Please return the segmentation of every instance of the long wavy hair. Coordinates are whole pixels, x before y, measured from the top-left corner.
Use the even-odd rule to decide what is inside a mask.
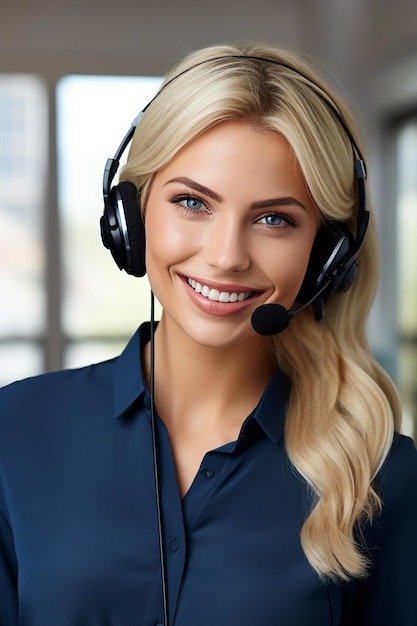
[[[347,294],[337,294],[330,297],[323,320],[318,324],[307,309],[296,316],[286,331],[271,340],[277,363],[292,380],[285,430],[286,449],[293,466],[305,481],[312,495],[312,508],[301,530],[301,544],[311,565],[322,578],[343,579],[367,576],[368,563],[360,544],[359,526],[372,518],[382,505],[372,483],[389,450],[395,429],[399,429],[401,417],[400,403],[393,383],[372,356],[366,337],[366,323],[377,285],[378,257],[374,216],[371,209],[370,225],[358,258],[359,268],[355,282]],[[273,130],[282,134],[292,147],[321,220],[340,220],[355,233],[357,198],[351,140],[330,107],[335,107],[358,145],[360,141],[350,113],[343,101],[301,57],[274,47],[256,44],[213,46],[190,54],[166,78],[159,93],[147,108],[134,135],[128,160],[119,178],[135,183],[144,211],[154,174],[162,168],[184,147],[204,131],[225,120],[241,120],[255,128]],[[246,57],[270,58],[277,64]]]

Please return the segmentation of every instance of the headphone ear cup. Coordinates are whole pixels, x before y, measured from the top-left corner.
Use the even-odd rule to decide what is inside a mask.
[[[145,255],[145,230],[138,200],[138,193],[134,184],[130,182],[123,182],[118,185],[123,207],[129,246],[126,252],[127,265],[126,272],[138,277],[144,276],[146,272]]]
[[[343,225],[333,223],[331,227],[323,226],[319,229],[311,251],[309,262],[304,279],[296,299],[298,303],[303,304],[312,298],[326,282],[331,281],[321,295],[321,299],[325,301],[332,293],[346,291],[351,285],[356,275],[357,261],[354,252],[354,237]]]
[[[338,292],[340,293],[348,291],[356,277],[358,268],[357,253],[352,253],[354,241],[353,237],[349,232],[349,248],[350,252],[338,269],[331,284],[331,290],[328,294]]]
[[[109,249],[119,269],[124,270],[129,274],[136,276],[142,276],[146,273],[145,258],[145,231],[138,201],[138,194],[135,185],[130,182],[123,182],[111,188],[109,195],[105,196],[104,212],[100,221],[101,235],[104,246]]]

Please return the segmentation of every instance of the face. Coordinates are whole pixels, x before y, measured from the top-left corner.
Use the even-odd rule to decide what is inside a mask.
[[[288,142],[278,133],[271,131],[258,131],[242,122],[226,121],[203,133],[186,147],[154,177],[145,211],[147,273],[153,290],[164,310],[161,323],[199,344],[209,346],[228,346],[235,342],[256,341],[250,321],[253,310],[264,303],[275,302],[290,308],[294,302],[302,282],[317,229],[317,211],[311,200],[299,168]]]

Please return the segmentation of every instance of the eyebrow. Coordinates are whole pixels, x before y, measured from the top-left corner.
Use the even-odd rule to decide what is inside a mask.
[[[292,196],[285,196],[287,197],[272,198],[253,202],[249,206],[249,210],[256,210],[282,206],[294,205],[306,210],[306,208],[304,204],[296,198]],[[168,181],[163,185],[165,186],[172,183],[180,183],[185,185],[198,192],[203,194],[217,202],[224,202],[224,198],[213,190],[187,177],[176,177]]]
[[[168,180],[165,186],[171,183],[180,183],[185,185],[203,194],[220,203],[224,201],[223,197],[218,194],[212,190],[201,184],[187,177],[178,177]]]

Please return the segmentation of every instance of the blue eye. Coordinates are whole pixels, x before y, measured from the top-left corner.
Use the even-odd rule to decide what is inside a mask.
[[[263,223],[269,226],[281,226],[287,223],[285,222],[284,218],[281,215],[277,214],[271,214],[263,217],[259,220],[259,223]]]
[[[198,199],[194,197],[188,197],[182,201],[185,207],[191,210],[197,211],[203,208],[203,202]]]
[[[208,210],[206,203],[201,199],[195,196],[184,193],[174,196],[171,200],[172,203],[181,206],[186,212],[191,213],[199,213],[202,211]]]

